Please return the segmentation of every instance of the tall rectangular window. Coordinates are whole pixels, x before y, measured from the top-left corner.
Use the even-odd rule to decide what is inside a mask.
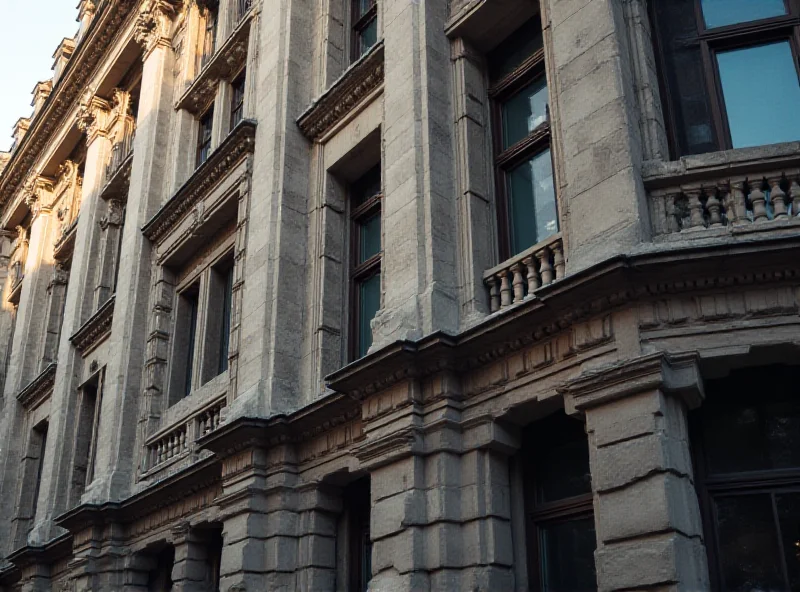
[[[31,439],[31,451],[37,455],[36,464],[36,474],[35,483],[31,505],[31,527],[35,520],[38,509],[38,504],[39,500],[42,477],[47,440],[49,423],[45,421],[36,426],[33,431]]]
[[[596,538],[594,525],[588,443],[583,423],[560,412],[531,425],[523,435],[523,445],[519,456],[524,484],[529,578],[532,590],[539,592],[593,592],[597,591],[594,557]]]
[[[196,372],[196,348],[198,323],[200,284],[196,282],[182,291],[177,297],[176,315],[174,330],[174,342],[172,354],[171,380],[169,401],[170,405],[189,395],[197,385],[194,384]]]
[[[371,321],[381,306],[381,275],[382,237],[381,210],[382,195],[381,186],[381,169],[379,164],[368,172],[351,187],[350,196],[351,240],[351,300],[352,304],[351,335],[351,359],[357,359],[366,355],[372,343]]]
[[[204,66],[214,54],[216,44],[217,30],[219,11],[219,3],[215,1],[211,1],[206,9],[205,20],[203,34],[201,41],[200,56],[200,69]]]
[[[224,273],[224,280],[222,305],[221,316],[221,329],[219,341],[218,368],[218,373],[220,374],[227,371],[229,362],[228,358],[229,354],[230,337],[232,310],[233,282],[234,282],[234,267],[231,265]]]
[[[675,156],[800,140],[800,61],[800,4],[794,0],[674,0],[652,3],[657,36],[669,135]]]
[[[376,0],[352,0],[352,18],[351,41],[351,58],[354,62],[367,53],[372,46],[377,42],[377,4]]]
[[[702,406],[691,414],[690,421],[696,479],[704,527],[712,589],[728,591],[750,590],[791,591],[800,589],[800,400],[797,396],[797,366],[776,366],[736,371],[726,378],[705,381],[706,398]]]
[[[346,523],[344,529],[340,529],[340,534],[346,534],[347,539],[345,543],[346,555],[347,577],[346,589],[355,592],[366,592],[372,572],[372,547],[370,531],[371,494],[369,477],[364,477],[352,483],[343,490],[344,509],[342,517]]]
[[[199,122],[199,130],[196,163],[196,167],[202,165],[209,157],[211,149],[213,125],[214,108],[212,106],[201,118]]]
[[[230,125],[231,129],[235,128],[238,123],[243,120],[244,112],[245,82],[247,73],[243,72],[233,81],[232,85],[231,108],[231,118]]]
[[[85,488],[94,478],[97,450],[100,415],[102,400],[102,372],[98,372],[80,388],[80,400],[75,459],[74,495],[78,498]]]
[[[489,56],[490,91],[493,107],[496,179],[501,259],[507,259],[555,234],[559,229],[551,151],[550,147],[549,96],[544,67],[544,54],[540,21],[536,17],[523,25],[498,46]]]

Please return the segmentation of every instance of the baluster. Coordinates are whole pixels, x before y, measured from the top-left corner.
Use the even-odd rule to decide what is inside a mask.
[[[747,214],[747,203],[746,194],[744,188],[744,181],[740,180],[731,181],[731,195],[732,209],[734,213],[734,219],[735,223],[740,224],[749,223],[750,220]]]
[[[789,193],[787,198],[791,200],[792,206],[792,215],[796,217],[800,217],[800,184],[798,184],[798,180],[796,178],[792,178],[790,182]]]
[[[667,209],[666,205],[668,200],[668,195],[655,194],[651,194],[652,212],[652,222],[655,235],[662,235],[667,234],[669,225],[667,217]]]
[[[706,205],[709,215],[709,223],[710,227],[718,227],[722,225],[721,210],[721,204],[716,195],[716,188],[712,188],[708,191],[708,195]]]
[[[511,267],[511,271],[513,275],[513,296],[514,298],[513,303],[520,303],[524,298],[524,290],[525,292],[523,273],[524,266],[519,262]]]
[[[773,207],[774,219],[783,219],[788,217],[788,210],[786,202],[787,198],[786,194],[781,187],[782,176],[776,176],[768,178],[768,184],[770,188],[770,197]]]
[[[509,279],[510,272],[508,270],[500,271],[501,281],[501,286],[500,290],[501,298],[501,308],[506,308],[512,304],[511,295],[511,285]]]
[[[749,182],[750,190],[749,198],[752,204],[753,208],[754,222],[762,222],[768,220],[768,215],[766,205],[766,197],[761,188],[762,181],[760,179]]]
[[[680,226],[677,217],[675,204],[676,200],[680,198],[681,193],[672,193],[667,195],[666,200],[666,213],[669,232],[676,233],[680,231]]]
[[[200,431],[201,435],[206,435],[208,432],[208,413],[204,412],[200,417]]]
[[[214,424],[213,428],[215,429],[219,428],[221,421],[221,417],[222,407],[217,407],[214,411]]]
[[[182,452],[186,450],[187,448],[187,440],[186,436],[187,434],[185,430],[180,431],[180,451]]]
[[[701,228],[705,227],[705,221],[703,213],[703,205],[700,199],[701,191],[702,190],[693,188],[691,189],[685,189],[683,193],[687,195],[689,205],[690,215],[690,228]]]
[[[553,272],[553,267],[550,261],[551,252],[549,248],[546,247],[536,253],[536,257],[539,261],[540,272],[542,285],[546,286],[552,283],[554,275]]]
[[[489,284],[490,292],[490,311],[493,313],[499,310],[501,305],[500,300],[500,284],[496,274],[487,279],[487,283]]]
[[[160,464],[163,460],[163,453],[164,453],[162,441],[158,441],[156,445],[157,455],[157,460],[156,464]]]
[[[532,256],[528,256],[521,261],[527,267],[528,296],[532,296],[535,290],[540,287],[540,281],[536,266],[536,259]]]
[[[560,241],[553,244],[551,248],[553,255],[555,271],[555,279],[558,280],[563,278],[565,274],[565,259],[563,249],[563,245]]]

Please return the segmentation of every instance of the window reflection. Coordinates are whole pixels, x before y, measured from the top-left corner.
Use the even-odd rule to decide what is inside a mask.
[[[526,87],[516,95],[504,103],[502,107],[503,121],[503,149],[508,148],[526,137],[538,127],[547,121],[548,113],[548,90],[545,78],[540,79]]]
[[[702,0],[702,6],[705,23],[707,28],[712,28],[775,17],[787,14],[784,0]]]
[[[800,140],[800,85],[790,46],[787,41],[717,53],[720,76],[733,147],[738,148]],[[761,85],[762,80],[769,84]]]
[[[519,253],[557,232],[558,228],[551,156],[549,147],[507,173],[507,188],[511,217],[511,239],[513,255]]]

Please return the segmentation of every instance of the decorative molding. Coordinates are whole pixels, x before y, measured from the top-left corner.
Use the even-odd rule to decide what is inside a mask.
[[[182,0],[144,0],[138,13],[134,38],[145,50],[145,60],[149,53],[159,46],[169,47],[171,43],[171,31],[174,19],[180,10],[183,4]]]
[[[142,229],[145,236],[155,243],[159,243],[176,228],[178,224],[192,209],[201,200],[222,180],[227,177],[243,158],[254,151],[256,123],[251,120],[243,120],[231,132],[225,140],[195,172],[173,197],[169,199]]]
[[[115,2],[106,2],[96,18],[92,22],[89,29],[62,73],[55,87],[43,106],[35,116],[29,132],[16,148],[8,165],[0,176],[0,208],[5,208],[9,200],[15,195],[46,146],[57,131],[63,127],[66,118],[72,116],[99,62],[107,57],[108,49],[123,28],[123,23],[132,13],[138,0],[120,0]]]
[[[86,354],[92,350],[110,333],[113,319],[115,300],[115,296],[111,296],[106,303],[101,306],[98,310],[74,335],[70,337],[70,341],[79,353]]]
[[[18,394],[16,398],[27,410],[37,406],[52,394],[55,380],[56,370],[56,363],[51,363]]]
[[[352,112],[361,102],[383,84],[384,76],[384,49],[383,42],[379,42],[373,49],[350,68],[319,98],[298,118],[297,122],[303,134],[309,139],[317,141]]]
[[[682,397],[690,408],[698,406],[704,397],[702,377],[699,368],[699,355],[696,351],[676,355],[659,352],[587,372],[556,389],[564,397],[566,412],[572,414],[577,413],[627,397],[658,389],[666,393]]]
[[[252,17],[250,11],[222,46],[217,49],[189,87],[176,103],[176,109],[184,109],[196,116],[202,115],[214,100],[219,81],[233,79],[246,65]]]

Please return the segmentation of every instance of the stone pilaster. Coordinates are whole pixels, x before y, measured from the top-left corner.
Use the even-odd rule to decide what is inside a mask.
[[[384,200],[383,211],[382,307],[373,322],[374,349],[400,339],[415,339],[437,330],[457,332],[459,325],[456,254],[457,246],[457,220],[454,197],[452,124],[440,125],[436,122],[452,122],[451,69],[449,40],[442,34],[448,15],[448,3],[434,0],[388,0],[379,4],[379,23],[383,29],[386,59],[384,68],[383,169]]]
[[[568,412],[582,412],[586,415],[598,547],[595,554],[599,592],[651,588],[690,591],[709,589],[708,574],[698,502],[694,486],[687,425],[687,409],[700,403],[702,386],[695,355],[674,357],[658,353],[580,377],[563,388]]]
[[[208,576],[209,571],[207,541],[187,524],[181,524],[173,529],[172,534],[173,543],[175,550],[175,557],[172,572],[173,592],[213,592]]]
[[[173,54],[167,37],[172,31],[171,19],[179,3],[162,0],[151,0],[143,4],[138,39],[144,44],[145,52],[135,139],[126,214],[126,223],[122,232],[115,310],[108,346],[113,352],[108,365],[98,439],[111,445],[99,448],[96,460],[95,482],[87,491],[87,500],[123,499],[132,484],[138,454],[131,454],[137,445],[137,418],[142,389],[142,370],[145,357],[145,330],[148,326],[151,267],[150,245],[140,230],[166,199],[163,182],[168,164],[166,143],[163,138],[164,130],[169,129],[173,112]]]
[[[517,435],[489,418],[461,425],[460,397],[452,389],[455,380],[445,380],[443,391],[425,389],[424,399],[433,401],[426,408],[426,430],[412,424],[398,429],[378,428],[356,452],[363,466],[370,472],[372,505],[370,530],[373,545],[371,590],[401,590],[412,592],[431,590],[512,590],[514,585],[509,469],[509,457],[519,446]],[[366,401],[365,420],[379,404]]]
[[[312,592],[325,592],[336,589],[337,553],[337,520],[342,509],[341,490],[317,483],[303,485],[298,491],[298,509],[297,542],[298,546],[296,575],[297,589]],[[346,544],[343,540],[340,544]]]
[[[51,401],[49,439],[53,445],[53,455],[46,455],[40,488],[46,492],[47,506],[43,508],[33,532],[35,540],[44,542],[63,532],[52,524],[53,518],[66,510],[70,496],[80,492],[71,492],[76,448],[73,438],[74,419],[77,415],[78,398],[77,394],[82,358],[68,340],[92,314],[92,296],[85,288],[91,281],[95,271],[98,234],[95,229],[106,162],[111,148],[106,128],[110,107],[108,102],[95,96],[86,96],[78,113],[78,126],[85,134],[87,149],[76,232],[74,254],[69,269],[70,284],[65,283],[66,278],[57,276],[67,272],[55,270],[51,290],[56,288],[64,294],[51,294],[50,303],[51,307],[50,316],[58,362]],[[46,355],[41,360],[42,365],[46,360]]]

